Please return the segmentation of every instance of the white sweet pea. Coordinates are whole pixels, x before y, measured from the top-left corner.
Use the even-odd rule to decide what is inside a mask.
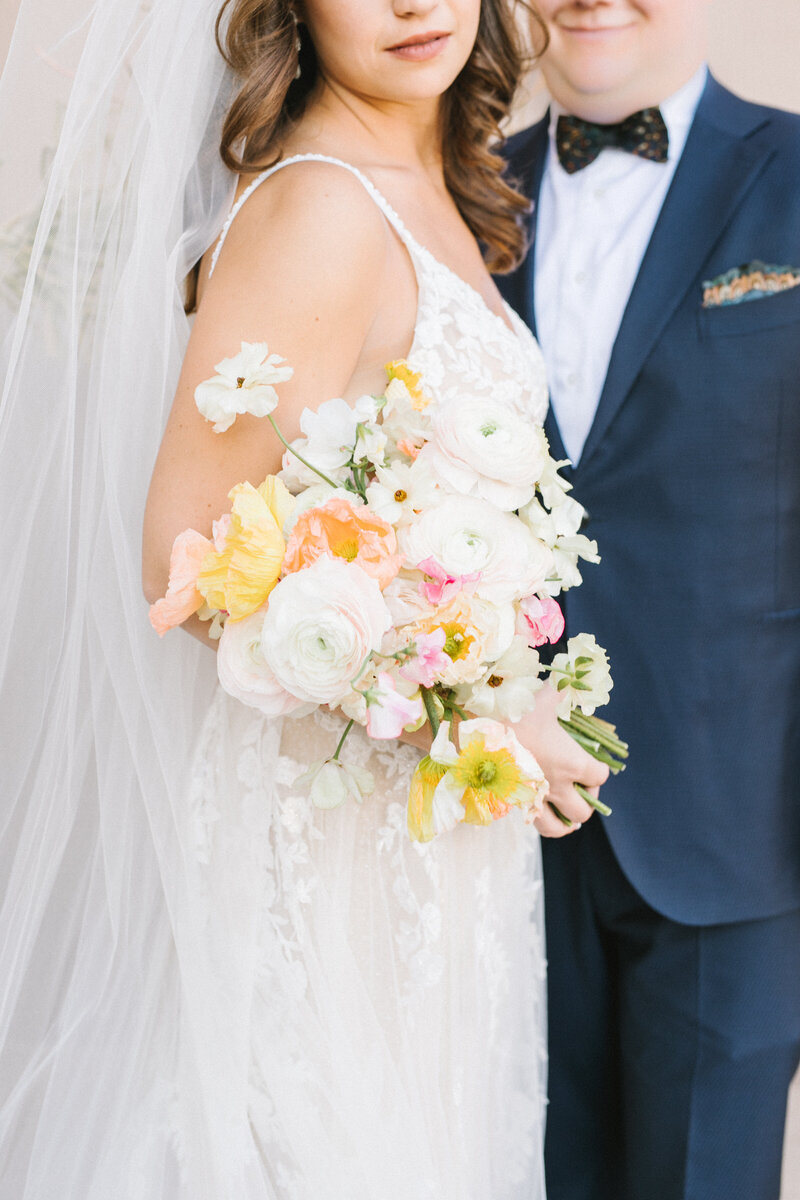
[[[312,765],[310,769],[294,781],[294,786],[304,791],[307,789],[310,798],[315,806],[322,809],[335,809],[351,798],[360,804],[366,796],[372,793],[375,783],[373,775],[368,771],[355,765],[344,763],[337,759],[329,759]]]
[[[299,421],[303,436],[290,444],[310,463],[336,484],[343,484],[348,476],[348,466],[355,443],[358,418],[352,407],[339,397],[321,403],[316,411],[306,408]],[[288,450],[283,455],[280,477],[291,492],[320,483],[318,476]]]
[[[285,577],[271,593],[262,633],[262,652],[277,680],[291,695],[308,702],[336,704],[351,690],[351,684],[370,653],[379,649],[383,637],[392,622],[377,582],[354,563],[324,555],[307,567]]]
[[[275,354],[269,356],[267,343],[252,343],[242,342],[240,354],[223,360],[215,365],[216,376],[201,382],[195,390],[195,403],[200,413],[206,420],[214,422],[213,431],[218,434],[226,431],[240,414],[249,413],[257,417],[268,416],[277,407],[278,397],[274,385],[290,379],[293,374],[293,368],[277,366],[286,360]]]
[[[421,454],[450,489],[461,494],[479,497],[506,511],[517,509],[532,498],[536,482],[544,466],[546,456],[540,429],[513,407],[490,397],[464,396],[456,403],[443,405],[434,413],[432,440],[422,448]]]
[[[279,683],[264,656],[262,642],[263,629],[266,612],[261,609],[237,621],[227,619],[220,635],[217,659],[217,668],[220,684],[227,693],[245,704],[271,716],[291,715],[300,716],[307,715],[317,707],[316,703],[301,699],[291,694]]]
[[[382,416],[383,429],[394,443],[405,441],[421,443],[430,436],[431,421],[427,406],[422,406],[411,395],[405,383],[397,378],[392,378],[386,388],[385,397],[386,401]]]
[[[385,432],[379,427],[359,424],[357,428],[357,437],[353,459],[357,462],[365,459],[374,466],[383,466],[385,460],[388,440]]]
[[[368,394],[364,394],[355,401],[352,407],[355,418],[357,423],[368,424],[374,424],[377,420],[385,403],[384,397],[379,397]]]
[[[556,492],[557,501],[552,510],[548,511],[536,496],[519,511],[519,517],[533,533],[551,547],[555,545],[559,537],[569,537],[578,533],[585,515],[585,508],[564,492]]]
[[[593,635],[582,633],[568,640],[567,652],[555,656],[551,666],[553,682],[562,699],[559,709],[561,717],[567,717],[573,709],[578,708],[587,716],[591,716],[597,708],[608,703],[613,683],[605,650],[598,645]]]
[[[555,584],[547,584],[551,595],[557,595],[559,590],[564,591],[582,584],[582,575],[577,565],[579,557],[594,564],[601,562],[596,542],[578,534],[572,537],[558,539],[553,550]],[[556,590],[552,590],[554,585]]]
[[[544,685],[539,676],[540,663],[538,652],[528,646],[524,638],[515,637],[511,645],[501,657],[487,669],[479,680],[471,687],[458,689],[457,702],[477,716],[518,722],[533,709],[535,693]]]
[[[554,596],[572,587],[581,585],[582,577],[577,565],[579,557],[596,564],[600,561],[596,543],[578,532],[585,515],[585,509],[576,501],[555,485],[549,491],[550,496],[555,502],[551,512],[544,507],[539,498],[535,497],[519,511],[519,517],[533,534],[551,548],[553,555],[553,567],[544,586],[549,595]]]
[[[432,558],[452,577],[480,574],[473,588],[476,595],[499,604],[523,597],[539,590],[552,571],[552,554],[546,545],[538,539],[516,517],[498,510],[492,503],[472,497],[450,496],[420,513],[413,524],[398,531],[400,547],[409,565]]]
[[[536,495],[529,503],[519,509],[518,516],[536,538],[552,549],[558,538],[558,533],[555,520],[551,513],[544,506]]]
[[[546,437],[543,432],[545,455],[542,469],[537,482],[538,489],[546,506],[550,509],[557,507],[565,494],[572,490],[572,484],[565,479],[559,472],[561,467],[570,465],[570,459],[558,460],[553,459],[549,452],[549,448]]]

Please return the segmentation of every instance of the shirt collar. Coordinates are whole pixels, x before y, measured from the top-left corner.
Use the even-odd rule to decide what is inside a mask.
[[[708,66],[704,63],[692,77],[678,90],[660,104],[661,112],[668,132],[669,142],[669,160],[680,158],[708,78]],[[550,107],[549,133],[551,148],[555,145],[555,131],[558,117],[567,114],[567,110],[553,100]]]

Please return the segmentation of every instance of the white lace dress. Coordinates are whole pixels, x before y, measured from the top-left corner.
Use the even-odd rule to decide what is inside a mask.
[[[358,727],[348,737],[347,759],[368,767],[377,780],[374,794],[364,803],[326,812],[314,808],[293,782],[312,763],[333,751],[341,731],[341,720],[323,711],[301,719],[269,720],[219,691],[206,721],[192,794],[198,859],[206,883],[208,937],[220,937],[220,960],[230,965],[230,1053],[246,1070],[249,1132],[266,1193],[280,1200],[543,1200],[542,1144],[546,1081],[542,892],[538,837],[514,812],[489,828],[461,826],[424,847],[408,840],[405,815],[408,782],[420,754],[406,745],[370,741]],[[539,423],[545,415],[546,391],[541,353],[525,325],[508,309],[510,325],[489,310],[478,293],[414,241],[374,185],[348,164],[327,160],[354,172],[408,248],[419,281],[419,302],[410,365],[424,373],[426,388],[440,403],[456,403],[463,387],[506,396]]]

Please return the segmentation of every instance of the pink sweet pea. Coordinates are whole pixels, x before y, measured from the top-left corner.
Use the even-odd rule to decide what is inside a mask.
[[[413,656],[401,667],[399,672],[403,677],[416,684],[430,688],[436,682],[437,674],[452,663],[450,656],[445,653],[443,648],[446,640],[446,631],[440,627],[429,634],[421,633],[416,636],[414,644],[415,648]]]
[[[370,737],[377,739],[398,738],[406,726],[416,724],[423,716],[423,704],[420,697],[410,699],[400,694],[396,689],[391,676],[388,672],[380,672],[377,677],[377,684],[367,695],[367,732]]]
[[[547,642],[557,643],[564,631],[565,623],[561,608],[555,600],[549,597],[542,599],[534,595],[519,602],[519,614],[517,624],[517,632],[528,639],[529,645],[537,647]]]
[[[472,586],[480,580],[481,572],[476,572],[461,576],[450,576],[431,556],[418,564],[418,569],[422,570],[429,579],[419,584],[419,591],[430,604],[436,605],[445,603],[460,591],[474,591]]]

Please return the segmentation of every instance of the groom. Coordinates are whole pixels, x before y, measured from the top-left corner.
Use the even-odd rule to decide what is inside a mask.
[[[552,1062],[547,1142],[548,1200],[778,1200],[787,1089],[800,1059],[800,117],[746,103],[721,87],[704,68],[706,0],[539,0],[551,39],[541,65],[554,103],[547,118],[509,141],[510,171],[534,202],[529,258],[499,286],[539,336],[549,371],[553,402],[548,431],[553,454],[576,464],[570,475],[604,559],[566,599],[568,632],[590,631],[609,652],[616,687],[606,714],[631,744],[630,766],[602,790],[615,812],[561,841],[545,842]]]

